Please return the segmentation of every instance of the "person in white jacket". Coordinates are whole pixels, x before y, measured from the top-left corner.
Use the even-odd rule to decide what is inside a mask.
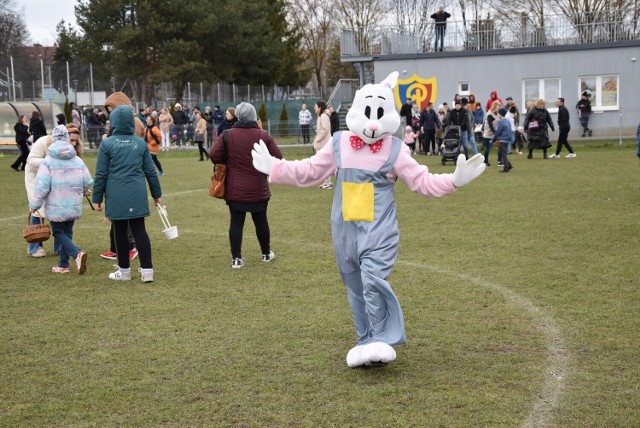
[[[52,142],[52,138],[49,134],[40,138],[32,145],[31,150],[28,156],[25,171],[25,184],[28,201],[33,195],[35,190],[36,178],[37,173],[40,166],[47,154],[48,149]],[[42,243],[30,243],[27,247],[27,253],[33,257],[37,258],[47,256]],[[31,224],[40,224],[40,217],[47,218],[44,204],[37,212],[32,215],[31,220]],[[58,254],[59,245],[54,239],[54,253]]]

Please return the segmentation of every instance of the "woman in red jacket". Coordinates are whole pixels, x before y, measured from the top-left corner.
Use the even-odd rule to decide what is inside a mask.
[[[227,172],[225,183],[225,199],[230,211],[230,219],[229,236],[232,259],[232,268],[241,268],[246,264],[242,254],[242,241],[244,224],[247,212],[250,212],[255,226],[257,236],[261,249],[263,262],[270,262],[275,256],[270,247],[270,231],[267,216],[267,207],[271,194],[269,188],[267,176],[254,168],[252,153],[254,143],[263,140],[272,156],[282,160],[282,154],[271,136],[265,131],[259,128],[257,122],[257,115],[255,109],[251,104],[243,102],[236,107],[235,114],[238,120],[231,129],[225,130],[210,149],[209,157],[214,164],[225,164]]]

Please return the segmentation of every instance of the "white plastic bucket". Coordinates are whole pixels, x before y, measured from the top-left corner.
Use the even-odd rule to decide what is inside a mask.
[[[162,232],[169,241],[178,237],[178,230],[177,226],[171,226],[168,219],[166,208],[165,206],[156,205],[160,217],[163,224],[165,228]]]

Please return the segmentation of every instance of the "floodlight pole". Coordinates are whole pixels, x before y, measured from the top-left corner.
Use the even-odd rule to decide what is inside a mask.
[[[41,77],[42,99],[44,102],[45,96],[45,91],[44,87],[45,83],[44,76],[44,68],[42,55],[40,55],[41,69]]]
[[[13,57],[11,55],[10,59],[11,67],[11,74],[12,86],[13,98],[13,102],[17,102],[16,101],[15,80],[14,69]]]

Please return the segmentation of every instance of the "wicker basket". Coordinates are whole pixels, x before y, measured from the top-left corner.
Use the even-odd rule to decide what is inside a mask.
[[[31,212],[28,218],[28,224],[23,230],[23,236],[25,240],[29,243],[36,243],[45,241],[49,239],[51,235],[51,228],[49,224],[44,224],[44,220],[42,216],[40,216],[40,224],[31,225]]]

